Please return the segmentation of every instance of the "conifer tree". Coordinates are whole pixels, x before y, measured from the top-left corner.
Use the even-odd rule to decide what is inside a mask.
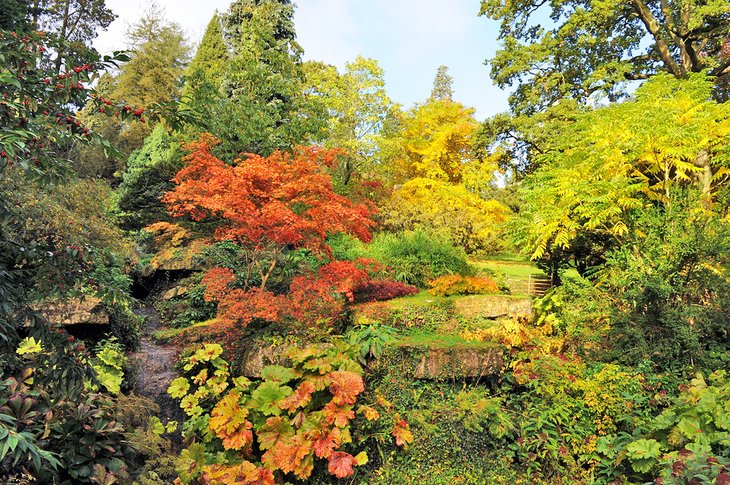
[[[452,86],[453,82],[453,77],[448,74],[448,67],[444,65],[439,66],[435,77],[431,94],[431,98],[437,100],[453,100],[453,90]]]
[[[223,17],[224,37],[232,53],[222,88],[224,95],[232,101],[221,108],[220,123],[213,132],[231,145],[252,153],[267,154],[275,150],[309,141],[310,133],[316,133],[322,121],[318,117],[304,115],[310,108],[304,95],[304,77],[301,61],[302,48],[296,43],[293,19],[294,6],[287,0],[237,0]]]
[[[189,65],[187,71],[187,83],[183,91],[184,97],[196,98],[204,88],[203,84],[207,84],[216,90],[220,89],[225,74],[226,64],[229,57],[228,50],[224,41],[220,15],[216,12],[210,20],[196,53]]]

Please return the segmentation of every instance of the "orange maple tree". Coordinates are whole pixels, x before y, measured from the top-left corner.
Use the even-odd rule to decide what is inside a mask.
[[[325,241],[327,234],[346,233],[366,242],[371,239],[370,229],[375,225],[371,218],[372,209],[364,204],[357,204],[334,192],[331,179],[326,169],[334,163],[340,151],[306,147],[297,147],[293,154],[278,151],[266,157],[251,154],[228,165],[212,153],[212,148],[219,142],[212,136],[204,133],[198,140],[188,144],[187,164],[172,180],[178,185],[162,199],[175,217],[188,217],[194,221],[211,223],[214,227],[213,239],[233,241],[246,249],[246,262],[247,280],[241,282],[245,290],[249,288],[252,274],[258,273],[260,289],[264,290],[281,254],[288,249],[305,248],[317,254],[329,254],[330,250]]]

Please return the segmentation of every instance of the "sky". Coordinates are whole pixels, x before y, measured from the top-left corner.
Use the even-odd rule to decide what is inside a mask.
[[[480,120],[506,110],[508,94],[492,84],[484,60],[493,55],[497,47],[498,24],[484,17],[478,17],[479,0],[296,0],[295,22],[298,42],[304,48],[304,60],[316,60],[335,65],[342,72],[346,62],[353,60],[359,55],[376,59],[385,72],[386,89],[392,100],[408,108],[415,103],[425,101],[429,95],[438,66],[446,64],[453,79],[454,99],[477,110],[476,116]],[[180,24],[193,45],[198,42],[215,10],[224,12],[232,0],[156,0],[168,19]],[[101,32],[94,44],[103,55],[124,48],[124,33],[142,14],[150,4],[148,0],[106,0],[106,4],[118,17],[106,32]]]

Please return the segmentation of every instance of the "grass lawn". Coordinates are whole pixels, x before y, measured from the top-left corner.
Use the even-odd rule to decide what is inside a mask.
[[[469,263],[476,268],[478,273],[492,273],[501,274],[507,278],[527,280],[530,275],[537,276],[545,276],[545,273],[541,270],[532,262],[523,257],[512,255],[497,255],[487,259],[473,260]]]
[[[544,272],[538,268],[536,264],[528,259],[526,256],[509,253],[494,254],[487,257],[469,261],[472,266],[476,268],[478,273],[485,273],[492,272],[498,274],[504,275],[505,278],[517,280],[526,280],[531,276],[547,276]],[[570,268],[563,273],[562,278],[578,278],[580,277],[574,268]]]

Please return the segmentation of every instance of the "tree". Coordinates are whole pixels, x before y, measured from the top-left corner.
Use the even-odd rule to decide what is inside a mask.
[[[123,227],[128,230],[138,230],[155,222],[168,220],[169,216],[165,207],[161,200],[164,194],[175,187],[171,180],[182,167],[182,160],[183,154],[178,140],[170,134],[164,124],[160,123],[153,129],[151,134],[146,138],[143,146],[132,154],[129,159],[126,172],[118,189],[118,206],[121,212],[119,216]]]
[[[331,252],[325,241],[328,234],[345,232],[366,241],[371,237],[369,230],[374,224],[370,218],[370,211],[365,205],[355,205],[346,198],[334,193],[331,180],[324,167],[333,162],[336,152],[306,148],[298,148],[294,154],[275,152],[266,158],[255,155],[228,165],[213,155],[210,150],[218,142],[209,135],[203,135],[201,139],[189,145],[188,165],[179,172],[173,180],[177,186],[162,199],[175,217],[188,217],[194,221],[212,223],[215,240],[231,240],[247,249],[246,274],[243,284],[248,287],[257,272],[262,292],[282,255],[288,249],[305,248],[318,254]]]
[[[206,129],[216,134],[228,148],[235,147],[243,152],[267,155],[278,149],[288,148],[298,143],[306,142],[319,131],[322,122],[319,116],[313,116],[304,93],[304,78],[301,62],[301,47],[296,43],[293,19],[294,6],[283,0],[237,0],[223,17],[224,36],[231,54],[223,85],[224,102],[212,107],[214,120]]]
[[[18,32],[25,31],[29,26],[30,15],[28,2],[23,0],[0,0],[0,9],[3,13],[3,17],[0,17],[0,29],[7,30],[12,30]]]
[[[453,90],[452,86],[453,82],[453,77],[448,74],[448,67],[443,65],[438,67],[436,75],[433,84],[433,88],[431,94],[431,99],[440,100],[453,100]]]
[[[358,56],[354,61],[346,64],[344,73],[339,74],[335,67],[311,62],[304,65],[307,75],[307,84],[310,85],[316,99],[320,99],[328,115],[324,146],[330,148],[343,148],[346,153],[341,157],[334,173],[336,182],[341,186],[346,187],[354,176],[372,176],[382,170],[383,161],[379,155],[379,150],[384,141],[383,129],[391,119],[392,111],[397,109],[388,96],[385,88],[384,73],[376,61]]]
[[[454,245],[462,247],[468,253],[496,253],[503,247],[499,226],[510,216],[510,210],[500,202],[482,199],[462,185],[453,185],[443,181],[420,178],[410,180],[397,189],[380,213],[379,218],[386,229],[394,232],[412,230],[418,227],[423,227],[446,235]]]
[[[179,25],[166,21],[161,10],[154,3],[140,20],[127,31],[127,39],[132,50],[131,58],[121,66],[117,76],[107,75],[99,82],[98,91],[111,99],[121,100],[129,106],[141,106],[140,115],[145,109],[158,108],[176,101],[180,98],[179,85],[188,57],[189,48]],[[100,115],[86,108],[84,119],[107,137],[119,152],[110,158],[96,150],[82,150],[77,165],[79,173],[85,176],[119,177],[126,166],[126,158],[142,146],[146,137],[151,133],[155,120],[123,120]]]
[[[128,103],[143,106],[150,106],[156,103],[165,103],[179,97],[179,90],[178,86],[188,60],[189,47],[181,28],[178,24],[165,20],[163,11],[153,3],[139,21],[128,30],[127,38],[133,52],[130,61],[123,65],[116,80],[113,96]]]
[[[186,83],[183,89],[183,98],[190,98],[185,102],[193,104],[203,101],[204,93],[209,92],[219,94],[224,77],[229,54],[223,38],[220,15],[216,12],[209,23],[193,58],[187,68],[186,77]]]
[[[448,182],[454,184],[462,184],[477,190],[491,180],[495,166],[485,157],[475,152],[473,145],[474,134],[479,125],[473,116],[474,110],[451,100],[438,100],[432,99],[415,107],[406,114],[402,123],[402,131],[398,139],[401,151],[395,162],[394,172],[396,180],[404,181],[417,177]]]
[[[716,79],[715,97],[721,100],[730,74],[730,58],[722,54],[723,45],[730,36],[730,18],[725,0],[698,1],[694,0],[632,0],[620,3],[610,0],[569,2],[561,0],[547,4],[539,0],[505,3],[498,0],[482,0],[480,14],[501,22],[500,35],[503,46],[489,62],[493,81],[500,87],[518,85],[510,98],[512,116],[501,115],[486,121],[479,138],[480,146],[495,150],[502,166],[509,169],[515,179],[535,169],[539,154],[550,149],[551,133],[544,129],[546,121],[559,131],[556,121],[572,122],[575,112],[604,99],[615,101],[627,96],[631,81],[643,81],[659,73],[666,73],[682,79],[705,70]],[[707,170],[705,157],[700,156],[696,162]],[[538,113],[543,119],[530,119]]]
[[[35,0],[31,12],[33,19],[32,23],[36,28],[46,31],[54,44],[56,54],[54,64],[56,71],[60,72],[62,66],[82,64],[82,60],[92,60],[99,57],[96,51],[91,47],[91,43],[96,36],[99,28],[106,29],[116,17],[105,5],[105,0]]]
[[[572,125],[565,126],[554,147],[539,157],[540,167],[522,181],[520,192],[525,202],[513,224],[516,244],[531,253],[533,259],[551,261],[553,272],[576,256],[593,258],[589,265],[578,260],[573,263],[583,270],[601,260],[601,252],[581,250],[589,240],[593,244],[599,241],[604,250],[621,242],[629,233],[629,218],[633,212],[653,203],[669,204],[673,189],[709,185],[711,197],[726,184],[730,175],[730,153],[727,148],[730,131],[730,106],[711,101],[712,81],[700,74],[694,74],[684,81],[665,74],[656,76],[637,90],[636,99],[580,114]],[[710,173],[694,162],[699,154],[706,155]]]
[[[499,0],[482,0],[480,14],[501,22],[499,37],[503,46],[489,62],[493,79],[500,88],[520,83],[509,101],[514,113],[518,115],[534,113],[552,106],[557,100],[568,97],[583,103],[592,98],[604,96],[613,101],[626,94],[627,81],[647,79],[662,71],[678,78],[687,78],[690,74],[705,71],[721,80],[730,74],[730,60],[721,56],[723,44],[730,35],[730,17],[725,0],[632,0],[624,2],[609,0],[569,2],[561,0],[547,4],[539,0],[506,3]],[[543,26],[539,21],[549,14],[550,26]]]

